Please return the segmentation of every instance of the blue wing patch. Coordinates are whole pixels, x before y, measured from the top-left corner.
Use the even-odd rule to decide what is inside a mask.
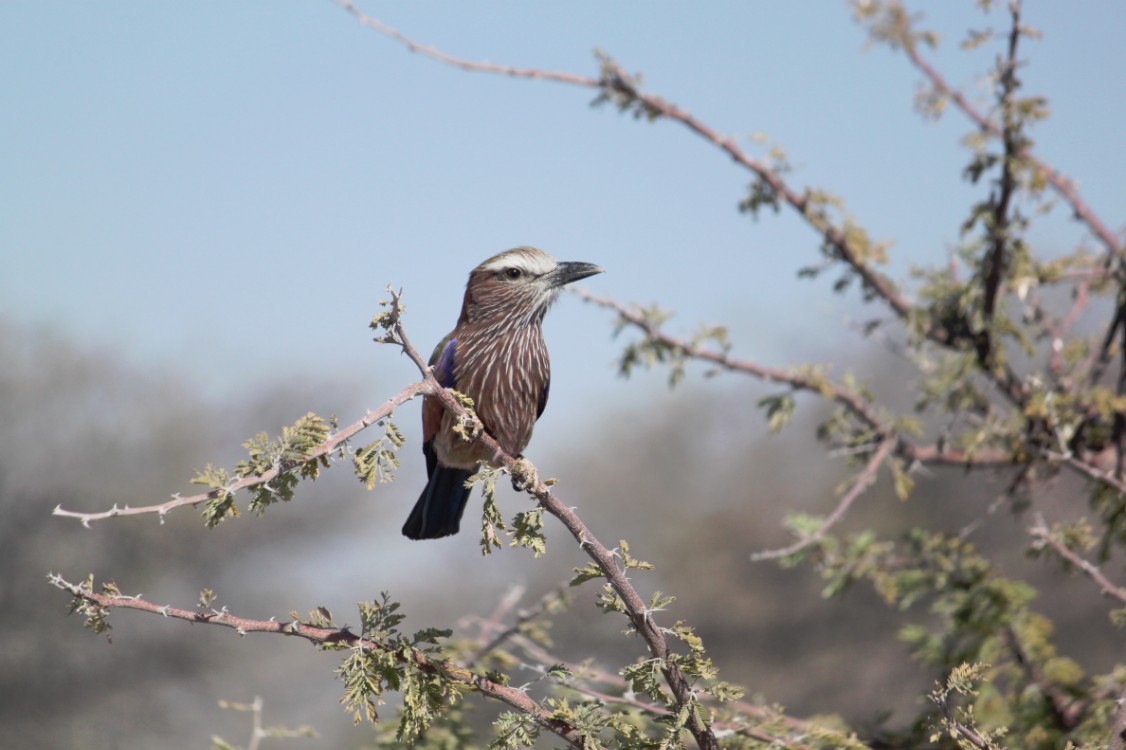
[[[455,386],[455,369],[456,339],[451,338],[442,351],[437,361],[433,366],[435,376],[441,386],[445,388],[451,388]]]

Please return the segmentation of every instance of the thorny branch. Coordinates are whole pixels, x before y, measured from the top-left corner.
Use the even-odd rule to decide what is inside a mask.
[[[109,594],[92,590],[82,585],[69,582],[58,575],[50,575],[51,584],[101,609],[131,609],[189,622],[230,628],[242,635],[253,633],[267,633],[297,637],[318,645],[333,645],[374,650],[390,650],[400,663],[408,664],[427,673],[438,674],[506,704],[532,717],[535,721],[579,750],[586,750],[583,738],[575,727],[556,718],[521,690],[503,685],[448,661],[435,659],[417,649],[389,648],[384,644],[355,635],[345,628],[316,627],[299,621],[255,620],[235,616],[224,610],[190,610],[155,604],[139,597]]]
[[[645,336],[679,352],[692,359],[710,363],[733,372],[739,372],[765,381],[787,384],[796,390],[807,391],[844,406],[876,435],[894,436],[896,440],[895,454],[912,464],[958,466],[969,468],[1001,468],[1014,465],[1016,461],[1008,451],[995,448],[977,448],[972,451],[953,450],[943,441],[929,445],[917,444],[895,430],[891,424],[879,414],[861,394],[837,384],[781,369],[769,367],[719,351],[695,345],[665,332],[637,312],[613,300],[576,289],[574,293],[587,301],[614,311],[623,320],[639,329]],[[1045,447],[1040,449],[1039,454],[1053,464],[1061,465],[1078,474],[1126,495],[1126,481],[1120,480],[1120,467],[1106,467],[1109,462],[1104,455],[1091,454],[1081,457],[1073,453],[1061,453]]]
[[[764,381],[788,385],[797,390],[817,394],[844,407],[877,435],[894,435],[896,440],[896,453],[911,462],[930,464],[973,466],[1005,466],[1012,463],[1012,457],[1004,451],[993,449],[980,449],[971,453],[955,450],[945,445],[918,445],[898,434],[891,424],[860,393],[835,383],[782,369],[765,366],[752,361],[696,345],[665,332],[637,312],[609,298],[598,296],[577,288],[574,293],[584,300],[613,311],[623,320],[637,328],[648,338],[694,359],[712,364],[733,372],[743,373]]]
[[[437,61],[466,71],[490,73],[528,79],[553,81],[595,89],[611,94],[624,95],[637,102],[645,111],[680,123],[724,152],[738,164],[749,170],[766,183],[776,196],[794,209],[817,231],[834,251],[861,279],[866,287],[876,296],[883,298],[901,319],[908,319],[915,310],[911,302],[898,291],[890,280],[872,267],[844,231],[820,217],[809,195],[797,191],[784,181],[778,172],[741,149],[734,139],[721,134],[688,112],[656,96],[638,89],[634,78],[614,62],[605,59],[603,74],[598,78],[531,68],[521,68],[455,57],[420,44],[401,32],[363,13],[349,0],[335,0],[338,5],[346,10],[360,23],[388,36],[412,51],[423,54]],[[936,328],[931,335],[944,340],[945,332]]]
[[[185,506],[195,506],[216,498],[223,494],[233,495],[240,491],[268,483],[282,474],[296,469],[301,465],[329,456],[359,432],[388,417],[399,406],[426,392],[430,386],[424,381],[419,381],[406,387],[378,408],[369,411],[360,419],[335,433],[300,460],[283,461],[271,470],[236,480],[226,487],[190,496],[173,495],[171,499],[163,503],[146,506],[114,506],[108,510],[100,512],[79,512],[67,510],[57,505],[52,515],[78,519],[88,529],[92,522],[116,517],[157,513],[162,523],[170,511]]]

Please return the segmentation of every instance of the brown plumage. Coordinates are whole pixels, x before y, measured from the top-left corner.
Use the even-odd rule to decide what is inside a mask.
[[[556,262],[550,255],[532,247],[519,247],[488,258],[470,273],[457,327],[435,348],[430,364],[439,383],[473,398],[475,411],[483,426],[507,454],[519,456],[531,439],[534,424],[546,405],[550,382],[550,363],[540,324],[563,285],[602,272],[598,266],[586,263]],[[434,397],[425,397],[423,405],[424,449],[429,480],[402,531],[412,539],[436,538],[456,533],[470,493],[463,485],[480,463],[491,463],[494,455],[480,442],[467,442],[453,431],[454,419]]]

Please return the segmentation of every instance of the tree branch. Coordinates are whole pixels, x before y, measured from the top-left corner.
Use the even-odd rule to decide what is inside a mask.
[[[1075,217],[1085,224],[1106,248],[1109,256],[1121,261],[1126,255],[1121,242],[1083,199],[1075,183],[1045,161],[1037,157],[1026,144],[1015,153],[1018,158],[1026,160],[1041,173],[1046,181],[1071,207]],[[920,53],[919,45],[911,40],[909,16],[905,13],[896,17],[899,24],[897,31],[902,47],[911,63],[919,70],[935,89],[952,102],[982,132],[998,138],[1003,138],[1002,129],[972,105],[966,97],[948,82]]]
[[[387,645],[352,633],[346,628],[317,627],[298,621],[256,620],[235,616],[224,610],[188,610],[152,603],[139,597],[96,592],[82,585],[72,583],[55,574],[50,574],[49,580],[51,584],[100,609],[131,609],[193,623],[231,628],[241,635],[264,633],[297,637],[318,645],[331,645],[382,651],[393,654],[397,661],[430,674],[436,674],[508,705],[530,716],[538,724],[566,741],[577,750],[586,750],[588,746],[575,726],[556,718],[521,690],[502,685],[448,661],[435,659],[418,649]]]
[[[1126,587],[1116,585],[1103,573],[1101,569],[1072,550],[1061,540],[1050,531],[1042,519],[1036,525],[1028,529],[1028,533],[1037,541],[1037,546],[1048,546],[1065,561],[1087,575],[1098,587],[1104,596],[1115,599],[1126,605]]]
[[[871,456],[865,466],[853,481],[851,488],[841,499],[837,506],[825,519],[816,531],[786,547],[752,553],[751,558],[753,562],[787,557],[804,550],[820,541],[829,530],[842,519],[852,504],[875,479],[880,466],[894,450],[898,442],[896,436],[888,436],[883,439]]]
[[[338,5],[350,13],[358,22],[383,34],[403,45],[410,51],[421,53],[434,60],[466,71],[504,75],[519,78],[553,81],[600,90],[611,98],[624,96],[638,103],[645,112],[678,122],[724,152],[735,162],[753,173],[767,184],[773,193],[799,213],[849,267],[853,269],[872,293],[881,298],[903,319],[910,318],[914,308],[910,301],[900,293],[889,279],[871,267],[864,257],[865,253],[850,240],[843,230],[822,219],[808,193],[800,193],[788,185],[778,172],[743,151],[732,138],[722,135],[688,112],[658,97],[639,90],[631,76],[615,63],[605,59],[602,75],[597,78],[531,68],[519,68],[455,57],[420,44],[401,32],[363,13],[349,0],[334,0]],[[933,335],[942,338],[944,332],[936,329]]]
[[[983,310],[987,325],[978,353],[983,367],[989,368],[993,343],[993,334],[989,327],[993,319],[1004,274],[1009,250],[1010,205],[1016,186],[1014,169],[1019,147],[1020,125],[1013,111],[1013,96],[1019,84],[1016,75],[1018,45],[1021,33],[1019,0],[1013,0],[1010,4],[1012,25],[1009,37],[1008,52],[1000,78],[1000,104],[1003,122],[1002,137],[1003,151],[998,189],[999,193],[993,200],[992,222],[988,229],[992,245],[986,265],[988,269],[985,282]]]
[[[896,431],[861,394],[827,380],[758,364],[752,361],[736,357],[725,351],[717,351],[698,346],[665,332],[637,312],[609,298],[592,294],[580,288],[571,291],[583,300],[615,312],[624,321],[637,328],[648,338],[693,359],[713,364],[730,371],[746,374],[761,380],[788,385],[796,390],[810,392],[843,406],[877,435],[890,435]],[[1011,465],[1013,460],[1008,452],[997,449],[981,449],[971,452],[953,450],[944,445],[918,446],[898,434],[897,453],[913,463],[971,466],[1000,466]]]
[[[282,461],[274,468],[263,473],[244,477],[223,488],[190,496],[173,495],[171,500],[159,504],[132,507],[115,505],[107,511],[86,513],[67,510],[57,505],[52,515],[77,519],[88,529],[92,522],[111,518],[156,513],[162,524],[166,515],[174,509],[185,506],[195,506],[224,495],[232,495],[240,491],[268,483],[283,474],[293,471],[303,465],[314,463],[331,454],[358,433],[390,415],[400,405],[432,390],[433,385],[423,380],[407,386],[377,409],[368,411],[362,418],[337,432],[299,460]]]

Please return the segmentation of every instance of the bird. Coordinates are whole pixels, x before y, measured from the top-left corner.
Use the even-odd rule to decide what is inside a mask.
[[[540,324],[564,285],[604,272],[598,265],[582,262],[557,262],[551,255],[534,247],[521,246],[495,254],[470,271],[457,326],[434,348],[429,364],[438,383],[470,397],[480,424],[506,454],[519,458],[531,439],[535,422],[545,410],[550,386],[550,361]],[[402,529],[403,535],[413,540],[434,539],[456,534],[470,494],[465,482],[483,464],[496,465],[494,453],[479,441],[467,441],[453,429],[458,418],[445,409],[437,397],[425,395],[422,408],[423,446],[429,480]]]

